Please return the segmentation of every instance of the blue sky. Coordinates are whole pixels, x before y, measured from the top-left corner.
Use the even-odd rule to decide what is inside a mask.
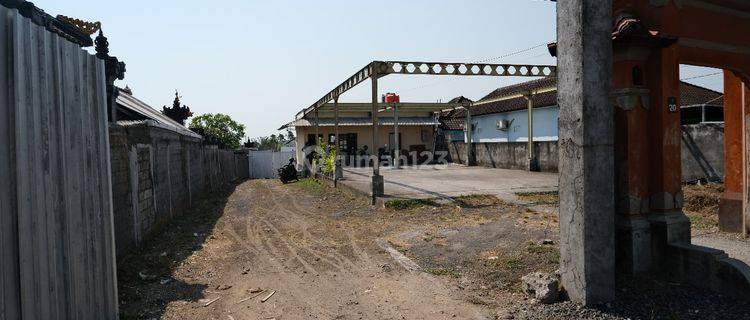
[[[475,0],[471,1],[425,0],[395,1],[388,0],[246,1],[232,0],[219,1],[169,0],[156,1],[72,0],[36,0],[34,4],[53,15],[62,14],[90,21],[101,21],[110,42],[110,52],[127,63],[126,79],[117,85],[129,85],[137,97],[157,108],[171,104],[176,88],[195,114],[224,112],[247,126],[246,135],[253,137],[274,133],[280,125],[291,120],[296,112],[309,105],[372,60],[462,61],[471,62],[498,57],[553,41],[555,37],[555,5],[547,1],[513,0]],[[426,101],[448,100],[460,94],[477,100],[497,87],[526,80],[522,78],[487,78],[416,76],[388,76],[380,82],[381,92],[398,92],[404,101]],[[493,60],[498,63],[554,64],[556,60],[548,56],[544,45],[523,53]],[[362,84],[342,97],[342,101],[368,101],[370,85]],[[690,81],[721,90],[720,76],[711,76]],[[702,75],[713,71],[696,68],[685,68],[682,77]]]

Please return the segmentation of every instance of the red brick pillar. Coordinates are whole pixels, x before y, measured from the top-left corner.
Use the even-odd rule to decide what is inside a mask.
[[[648,85],[651,97],[650,102],[648,128],[649,152],[649,219],[651,223],[652,247],[655,266],[663,265],[666,251],[669,244],[690,242],[690,224],[689,220],[682,211],[683,204],[681,162],[681,139],[679,73],[679,59],[676,44],[654,52],[649,59]]]
[[[650,104],[649,91],[645,85],[646,59],[652,49],[641,46],[623,46],[615,45],[613,87],[612,98],[614,104],[615,118],[615,172],[616,234],[618,271],[630,274],[647,273],[651,267],[650,223],[646,217],[649,212],[649,128],[648,124]]]
[[[745,184],[745,172],[744,167],[746,163],[745,158],[743,133],[748,129],[743,127],[743,121],[750,110],[750,104],[746,101],[750,93],[747,85],[743,85],[742,80],[729,70],[724,72],[724,114],[725,126],[724,130],[725,158],[725,191],[721,201],[719,215],[720,227],[722,231],[731,232],[743,232],[743,192]],[[745,101],[743,108],[743,93]]]

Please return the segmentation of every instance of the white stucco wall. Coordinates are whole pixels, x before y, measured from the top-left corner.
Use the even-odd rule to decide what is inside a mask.
[[[528,123],[527,110],[520,110],[511,112],[495,114],[491,114],[472,117],[472,122],[475,126],[473,137],[474,143],[491,142],[528,142]],[[549,106],[551,107],[533,108],[534,115],[533,119],[534,127],[534,141],[558,141],[558,128],[559,106]],[[498,130],[496,124],[497,120],[505,120],[512,121],[508,130]]]
[[[409,150],[411,146],[423,145],[426,150],[432,150],[434,142],[434,129],[432,125],[421,125],[417,126],[407,125],[403,125],[399,127],[399,133],[401,136],[401,150]],[[353,133],[357,135],[357,148],[364,146],[368,146],[369,151],[372,155],[372,126],[340,126],[339,131],[340,134],[349,134]],[[298,160],[305,155],[301,151],[306,145],[307,134],[313,134],[316,132],[314,127],[296,127],[297,143],[297,152]],[[389,144],[389,135],[394,132],[393,126],[379,126],[378,131],[378,148],[383,147]],[[326,137],[335,133],[335,127],[321,126],[318,133]]]

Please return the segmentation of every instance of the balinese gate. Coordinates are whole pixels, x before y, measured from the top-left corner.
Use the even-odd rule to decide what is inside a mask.
[[[727,195],[722,206],[723,216],[733,211],[735,224],[741,229],[743,211],[747,212],[747,190],[746,127],[748,104],[741,99],[746,93],[740,82],[750,82],[750,33],[750,5],[745,1],[657,0],[567,0],[558,2],[558,43],[555,49],[559,52],[560,154],[561,239],[563,282],[572,299],[588,304],[614,299],[615,272],[662,277],[716,290],[728,295],[750,297],[750,268],[719,251],[690,245],[690,222],[682,211],[683,197],[681,190],[679,64],[686,64],[728,69],[727,94]]]

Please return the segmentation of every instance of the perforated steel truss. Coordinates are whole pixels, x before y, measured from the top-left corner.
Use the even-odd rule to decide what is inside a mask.
[[[556,66],[548,65],[493,64],[479,63],[462,63],[428,62],[388,61],[373,61],[340,84],[298,115],[298,118],[304,117],[338,97],[357,85],[370,78],[380,78],[390,74],[423,75],[468,76],[490,76],[499,77],[508,76],[531,77],[556,77]]]

